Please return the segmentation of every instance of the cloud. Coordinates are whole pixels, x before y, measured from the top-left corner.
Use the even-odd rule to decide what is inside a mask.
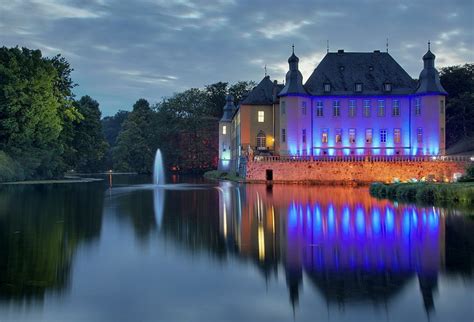
[[[2,3],[0,26],[2,45],[40,48],[47,57],[62,53],[74,68],[73,78],[80,86],[75,89],[77,96],[88,94],[99,101],[104,115],[114,114],[118,109],[130,108],[140,96],[153,101],[186,88],[199,87],[219,81],[258,80],[263,78],[265,64],[272,79],[283,80],[288,69],[287,60],[294,42],[303,76],[307,79],[326,52],[326,40],[330,40],[331,52],[343,47],[347,51],[370,51],[385,48],[386,37],[390,39],[390,53],[410,75],[417,78],[423,66],[422,57],[427,47],[427,41],[431,40],[438,67],[474,61],[474,32],[472,26],[473,1],[464,0],[449,2],[438,2],[436,6],[427,6],[423,1],[387,3],[369,0],[325,1],[319,0],[286,1],[214,0],[10,0]]]
[[[90,11],[88,10],[63,4],[62,1],[48,0],[31,0],[31,3],[35,5],[39,10],[45,14],[50,18],[56,19],[71,18],[97,18],[101,17],[104,13]]]

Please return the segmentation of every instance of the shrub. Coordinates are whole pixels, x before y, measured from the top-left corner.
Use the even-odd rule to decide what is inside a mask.
[[[25,178],[23,170],[20,165],[16,162],[9,156],[3,151],[0,151],[0,182],[5,182],[18,180],[22,180]]]

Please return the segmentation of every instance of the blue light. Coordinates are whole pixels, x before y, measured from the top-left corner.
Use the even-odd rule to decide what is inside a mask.
[[[393,211],[392,209],[387,207],[386,210],[385,223],[386,231],[389,233],[393,233],[394,229],[394,216]]]
[[[374,208],[372,212],[372,227],[374,235],[378,236],[380,234],[381,228],[381,218],[379,210],[376,208]]]
[[[356,228],[358,233],[362,235],[364,235],[365,231],[365,224],[364,211],[362,208],[358,207],[356,211]]]
[[[328,229],[330,234],[332,234],[334,232],[335,228],[335,219],[334,208],[332,204],[330,204],[328,208]]]
[[[347,235],[350,233],[350,213],[349,208],[346,204],[343,209],[342,223],[343,233]]]

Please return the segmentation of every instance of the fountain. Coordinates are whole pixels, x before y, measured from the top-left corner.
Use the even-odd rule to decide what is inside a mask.
[[[163,163],[162,155],[160,149],[157,149],[155,156],[153,171],[153,183],[157,185],[158,184],[162,185],[166,183],[165,181],[165,177]]]

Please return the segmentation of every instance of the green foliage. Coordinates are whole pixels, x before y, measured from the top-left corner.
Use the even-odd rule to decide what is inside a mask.
[[[108,147],[108,145],[104,138],[102,131],[101,114],[99,107],[99,103],[88,96],[84,96],[78,101],[74,103],[77,109],[82,116],[82,120],[74,124],[73,134],[74,133],[72,145],[75,151],[75,170],[82,172],[94,172],[104,170],[105,164],[105,158]]]
[[[73,84],[70,78],[71,70],[68,63],[58,55],[52,59],[44,58],[39,50],[35,50],[1,47],[0,55],[0,149],[9,155],[22,168],[25,178],[47,178],[60,175],[65,169],[63,154],[68,150],[64,147],[70,140],[70,133],[67,134],[72,122],[80,118],[80,114],[72,107],[72,90]]]
[[[113,116],[107,116],[102,119],[102,126],[103,134],[110,147],[115,146],[118,135],[121,129],[123,123],[129,115],[129,111],[120,110]]]
[[[148,102],[144,99],[140,99],[133,105],[133,110],[128,116],[122,125],[122,129],[117,138],[117,144],[113,151],[114,169],[121,171],[131,171],[141,173],[151,173],[155,152],[154,133],[152,125],[154,124],[153,120],[155,116]]]
[[[474,204],[474,183],[424,183],[405,183],[391,184],[375,183],[370,186],[369,190],[371,195],[380,198],[386,198],[399,201],[408,202],[419,202],[425,204],[438,204],[455,203],[473,206]]]
[[[462,66],[454,66],[442,68],[440,72],[440,79],[443,86],[448,93],[448,97],[446,107],[446,139],[447,147],[451,147],[458,142],[466,138],[474,139],[474,64],[466,64]]]
[[[460,178],[459,181],[462,182],[474,182],[474,164],[471,164],[471,165],[467,167],[465,175]]]

